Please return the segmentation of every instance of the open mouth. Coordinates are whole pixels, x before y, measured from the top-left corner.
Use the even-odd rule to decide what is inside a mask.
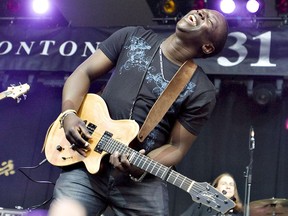
[[[194,15],[190,15],[189,14],[188,19],[193,26],[197,26],[197,20],[195,16]]]

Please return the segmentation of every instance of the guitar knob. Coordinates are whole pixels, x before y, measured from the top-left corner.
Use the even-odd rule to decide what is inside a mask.
[[[58,145],[57,146],[56,148],[59,152],[63,150],[62,146]]]

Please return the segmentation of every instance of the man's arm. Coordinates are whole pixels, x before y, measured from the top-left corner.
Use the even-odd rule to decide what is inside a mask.
[[[147,156],[156,161],[168,167],[173,166],[179,163],[183,158],[186,154],[197,137],[188,131],[181,125],[179,121],[176,122],[171,133],[171,138],[169,143],[151,151]],[[143,170],[130,165],[129,160],[128,161],[129,155],[120,155],[119,152],[116,152],[111,155],[110,159],[110,163],[114,165],[117,168],[125,172],[129,172],[133,176],[138,177],[143,174]],[[146,152],[142,150],[139,152],[143,153]]]
[[[177,164],[181,161],[186,154],[197,137],[188,131],[181,125],[179,121],[176,121],[176,122],[171,133],[171,140],[169,144],[163,145],[163,146],[152,151],[147,155],[154,160],[159,162],[164,165],[169,167]]]
[[[81,105],[84,98],[88,92],[90,85],[95,79],[108,72],[113,68],[113,64],[110,60],[101,50],[97,49],[89,58],[76,68],[76,69],[66,81],[64,85],[63,91],[62,102],[62,112],[69,110],[73,110],[77,111]],[[72,114],[73,112],[70,114],[65,116],[65,119],[63,119],[63,126],[67,140],[72,144],[73,144],[77,147],[76,150],[81,154],[86,156],[84,148],[89,149],[89,146],[85,145],[87,140],[91,137],[83,121],[76,115]]]
[[[63,89],[62,104],[62,111],[69,109],[73,109],[77,111],[79,108],[83,100],[89,89],[90,85],[95,79],[108,72],[113,68],[113,64],[107,56],[99,49],[97,49],[94,54],[93,54],[79,66],[76,69],[66,81]]]

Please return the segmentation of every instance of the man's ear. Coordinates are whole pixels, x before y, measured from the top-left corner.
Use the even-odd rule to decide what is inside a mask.
[[[202,49],[203,53],[208,54],[212,54],[210,53],[214,52],[215,48],[213,44],[211,43],[207,44],[204,44],[202,47]]]

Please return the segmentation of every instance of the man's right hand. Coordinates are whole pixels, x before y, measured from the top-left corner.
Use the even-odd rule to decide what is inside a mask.
[[[86,156],[86,152],[90,150],[89,142],[88,142],[91,137],[87,128],[85,124],[82,119],[81,119],[75,114],[68,114],[63,121],[63,126],[65,133],[66,138],[71,144],[71,148],[76,151],[80,154],[84,156]]]

